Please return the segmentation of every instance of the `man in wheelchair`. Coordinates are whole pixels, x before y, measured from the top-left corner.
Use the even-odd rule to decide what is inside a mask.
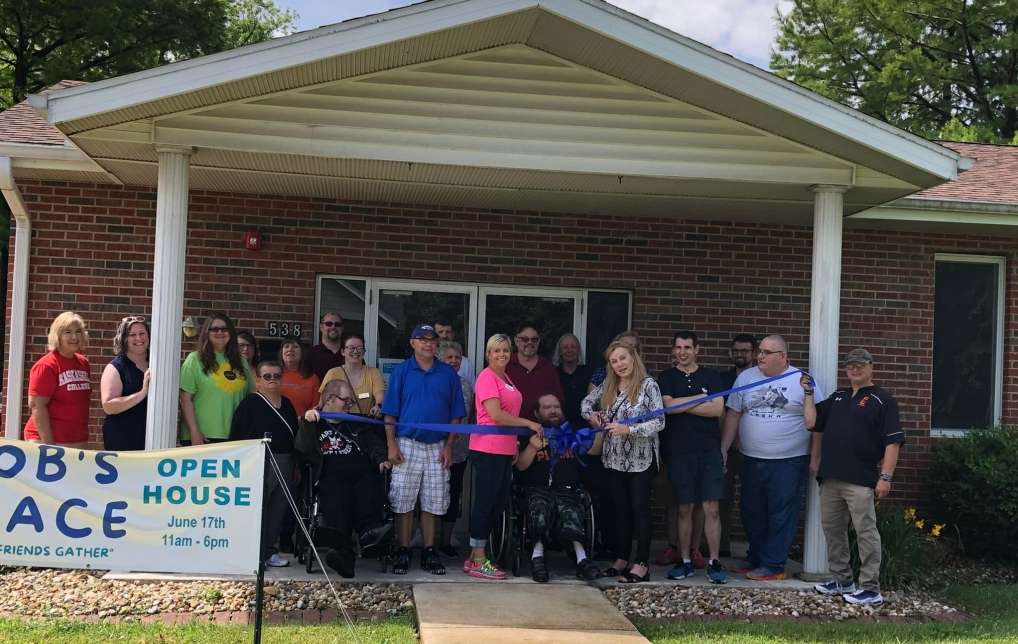
[[[580,488],[580,464],[571,452],[563,453],[553,468],[546,439],[534,433],[519,454],[515,466],[518,471],[515,479],[525,503],[523,510],[526,514],[527,531],[533,538],[533,550],[531,564],[533,581],[544,583],[550,579],[544,556],[545,546],[558,546],[575,553],[577,577],[589,581],[600,577],[599,567],[588,557],[583,544],[586,539],[586,515],[589,510],[589,498]],[[564,417],[560,401],[553,393],[539,397],[536,413],[537,420],[545,427],[556,427],[562,424]]]
[[[384,525],[384,471],[391,466],[386,460],[387,452],[386,443],[379,427],[352,422],[321,419],[318,409],[309,409],[301,421],[296,444],[297,452],[311,464],[319,502],[325,525],[315,541],[332,548],[325,558],[327,564],[345,578],[354,577],[355,553],[353,531],[357,532],[362,556],[370,557],[391,530],[391,525]],[[321,398],[321,411],[350,413],[356,395],[348,382],[336,380],[327,384]]]

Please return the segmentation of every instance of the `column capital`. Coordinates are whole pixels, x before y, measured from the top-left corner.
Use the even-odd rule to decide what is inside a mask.
[[[166,153],[177,154],[189,157],[196,151],[193,147],[180,145],[159,143],[154,146],[157,153]]]
[[[825,184],[815,184],[810,187],[811,191],[816,194],[825,193],[842,194],[846,192],[850,189],[850,186],[845,185]]]

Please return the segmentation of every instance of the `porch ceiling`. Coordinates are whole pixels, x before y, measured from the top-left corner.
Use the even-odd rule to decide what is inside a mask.
[[[45,104],[50,118],[82,151],[123,183],[155,184],[155,143],[194,147],[191,186],[197,189],[295,194],[333,198],[572,212],[758,217],[796,220],[812,213],[812,184],[847,185],[846,213],[853,213],[933,185],[957,173],[958,154],[892,129],[596,0],[437,0],[243,49],[51,94]],[[786,92],[784,97],[748,91],[762,79]],[[781,99],[807,101],[816,114],[778,106]],[[897,146],[876,148],[889,135]]]

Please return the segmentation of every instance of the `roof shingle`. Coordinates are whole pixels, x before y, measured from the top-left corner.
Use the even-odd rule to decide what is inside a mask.
[[[910,196],[910,198],[972,202],[1018,204],[1018,145],[1000,145],[946,141],[936,141],[940,144],[953,150],[966,157],[974,158],[975,162],[972,168],[960,174],[958,179],[933,187]]]
[[[50,124],[31,107],[27,101],[23,101],[0,113],[0,142],[6,142],[62,146],[66,144],[67,140],[63,133]],[[44,93],[69,87],[86,84],[82,81],[65,80],[46,88],[39,93]]]

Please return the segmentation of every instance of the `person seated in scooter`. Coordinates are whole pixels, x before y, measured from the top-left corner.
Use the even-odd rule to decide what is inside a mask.
[[[355,551],[352,532],[358,533],[362,557],[373,557],[392,526],[383,524],[384,496],[383,472],[391,466],[386,460],[387,448],[380,427],[353,422],[322,419],[319,409],[309,409],[302,420],[296,448],[310,463],[318,492],[319,504],[327,529],[321,531],[323,544],[333,547],[324,560],[344,578],[354,577]],[[321,396],[320,411],[350,413],[355,401],[354,391],[346,381],[337,380],[328,383]]]
[[[531,562],[532,578],[537,582],[548,582],[549,574],[544,555],[545,545],[557,545],[568,551],[575,552],[577,577],[589,581],[600,577],[600,569],[588,556],[583,545],[586,537],[586,509],[579,491],[580,471],[581,465],[571,452],[565,452],[551,468],[551,458],[546,439],[534,433],[516,460],[516,483],[523,486],[529,533],[533,535],[534,545]],[[558,427],[563,423],[564,417],[560,400],[553,394],[545,394],[538,399],[535,415],[543,427]]]

